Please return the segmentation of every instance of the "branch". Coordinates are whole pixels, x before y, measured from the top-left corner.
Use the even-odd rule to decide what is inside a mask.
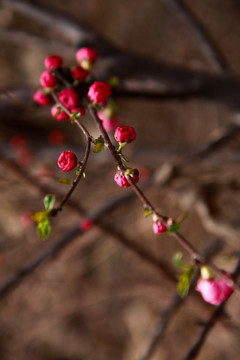
[[[99,68],[99,78],[107,80],[112,75],[119,77],[122,81],[122,86],[118,89],[118,94],[122,96],[134,97],[142,96],[154,99],[165,98],[191,98],[191,97],[216,101],[227,104],[228,106],[240,108],[240,81],[229,76],[219,76],[169,65],[153,60],[148,57],[138,56],[127,52],[120,49],[103,39],[94,32],[81,25],[79,22],[68,18],[55,10],[54,11],[45,6],[34,3],[28,0],[2,0],[3,4],[11,7],[50,27],[56,28],[73,41],[95,47],[101,54],[102,64]]]
[[[220,305],[216,307],[216,308],[213,312],[209,318],[205,323],[197,339],[186,355],[181,359],[183,360],[192,360],[196,358],[205,342],[207,336],[219,318],[223,315],[224,315],[224,309],[227,301]],[[232,275],[235,277],[239,274],[240,270],[240,260],[238,260],[238,262],[234,271]]]
[[[181,234],[178,232],[171,234],[177,241],[189,254],[192,260],[198,265],[206,265],[210,267],[214,272],[217,275],[224,279],[227,284],[235,289],[235,290],[240,291],[240,286],[231,279],[213,263],[205,257],[199,253],[195,247]],[[88,104],[88,108],[91,115],[95,121],[104,139],[105,143],[113,158],[117,166],[124,174],[126,169],[123,164],[120,156],[115,147],[112,143],[107,133],[102,124],[102,121],[98,117],[97,113],[89,101],[85,100]],[[156,209],[152,204],[135,183],[129,175],[128,181],[139,199],[142,203],[144,208],[147,208],[163,222],[168,229],[170,227],[167,223],[168,217],[159,213]]]
[[[204,51],[207,56],[213,63],[215,67],[219,72],[224,73],[229,72],[229,68],[227,63],[223,55],[219,49],[209,33],[198,19],[190,9],[180,0],[164,0],[167,6],[173,10],[179,18],[183,20],[184,22],[188,24],[194,34],[200,43]]]
[[[15,46],[26,47],[36,47],[37,49],[42,48],[53,53],[64,53],[65,58],[69,53],[69,57],[74,54],[74,48],[62,42],[55,40],[42,38],[23,31],[8,29],[0,28],[0,41],[3,42],[10,43]]]
[[[144,261],[158,270],[164,273],[167,278],[172,282],[176,282],[176,278],[171,267],[162,259],[157,258],[149,251],[127,237],[126,235],[110,226],[102,223],[102,217],[108,214],[123,203],[130,200],[133,196],[133,193],[129,192],[128,193],[114,198],[106,203],[89,216],[81,206],[79,202],[77,203],[70,200],[65,205],[80,215],[88,218],[102,231],[106,233]],[[50,245],[32,260],[25,265],[16,273],[8,278],[0,287],[0,300],[6,296],[28,276],[32,274],[40,265],[56,256],[78,236],[82,234],[79,225],[78,225],[65,233],[56,243]],[[11,160],[6,159],[0,153],[0,163],[9,171],[13,172],[18,177],[37,191],[44,195],[50,192],[50,189],[45,185],[41,184],[35,179],[28,174],[20,167]],[[58,198],[62,195],[58,194]]]
[[[142,360],[150,360],[155,351],[160,339],[163,337],[168,325],[173,318],[180,306],[185,302],[186,298],[181,298],[177,292],[172,299],[169,306],[161,313],[159,318],[156,323],[156,325],[148,346],[145,353],[141,359]],[[222,249],[223,243],[221,240],[217,239],[204,251],[204,256],[208,259],[214,255]],[[197,272],[191,282],[190,289],[191,291],[195,285],[197,279],[199,275],[199,272]]]

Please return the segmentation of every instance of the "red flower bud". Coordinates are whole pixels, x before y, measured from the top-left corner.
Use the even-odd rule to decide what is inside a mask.
[[[61,56],[55,55],[51,55],[53,56],[50,56],[46,58],[45,57],[44,63],[45,67],[49,70],[51,70],[55,68],[58,68],[62,66],[63,60]]]
[[[155,221],[153,223],[153,232],[156,234],[163,233],[167,231],[167,228],[164,223],[163,223],[159,220]]]
[[[204,279],[201,277],[198,281],[196,288],[196,290],[200,292],[202,296],[205,301],[214,305],[219,305],[223,302],[232,294],[233,290],[233,288],[228,285],[223,278],[208,279]],[[231,278],[231,274],[225,274],[228,275],[230,279]]]
[[[73,152],[69,151],[66,151],[62,152],[58,159],[58,166],[64,171],[69,171],[75,168],[77,164],[77,158],[75,154]]]
[[[61,91],[58,96],[60,102],[64,105],[69,109],[71,109],[76,106],[77,106],[78,100],[78,94],[73,90],[69,88]]]
[[[80,66],[75,66],[73,70],[72,71],[72,75],[74,79],[75,77],[75,79],[80,81],[84,81],[88,75],[88,71]]]
[[[41,74],[40,78],[40,82],[42,86],[42,87],[47,88],[52,88],[57,84],[58,80],[52,75],[51,71],[47,70],[46,70]]]
[[[50,104],[51,102],[51,97],[45,94],[42,89],[40,89],[36,91],[33,96],[33,100],[39,104],[43,106],[46,106]]]
[[[66,120],[64,119],[69,119],[69,118],[68,114],[64,111],[62,111],[60,107],[58,105],[54,105],[51,109],[51,113],[53,117],[57,119],[59,121]]]
[[[98,54],[96,50],[90,47],[83,47],[77,51],[75,57],[76,55],[76,59],[80,64],[83,61],[91,61],[89,62],[93,63],[97,60],[98,56]]]
[[[88,92],[88,96],[90,99],[90,100],[99,105],[105,105],[111,94],[111,86],[106,82],[95,81],[90,87]]]
[[[73,107],[71,110],[71,113],[76,113],[76,112],[80,113],[79,117],[86,115],[85,114],[85,108],[81,106],[75,106],[77,107]]]
[[[114,136],[116,140],[117,141],[120,143],[129,143],[133,141],[136,137],[136,133],[133,127],[127,126],[119,126],[121,127],[117,127],[117,130],[116,128]]]

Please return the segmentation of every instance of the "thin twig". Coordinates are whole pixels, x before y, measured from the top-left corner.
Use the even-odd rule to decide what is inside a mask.
[[[163,272],[168,279],[173,282],[176,282],[176,278],[171,267],[162,259],[157,258],[149,251],[133,241],[120,231],[108,225],[103,224],[101,219],[123,203],[129,200],[133,197],[133,193],[129,192],[122,196],[114,197],[110,202],[109,200],[91,215],[88,215],[85,210],[81,207],[80,203],[69,200],[66,204],[69,208],[76,212],[80,215],[92,220],[93,224],[97,226],[102,231],[106,233],[134,254],[150,265],[154,267],[159,271]],[[68,231],[54,244],[50,245],[32,260],[25,265],[16,273],[8,278],[0,287],[0,299],[4,297],[14,289],[19,284],[24,280],[26,276],[30,275],[43,263],[52,259],[52,257],[57,255],[60,251],[71,243],[76,237],[82,233],[79,226],[77,226]],[[0,163],[9,171],[13,173],[34,189],[44,195],[52,191],[45,185],[38,182],[38,179],[32,177],[13,161],[5,158],[4,156],[0,154]],[[57,194],[57,198],[61,198],[61,194]]]
[[[232,287],[236,290],[240,291],[240,286],[231,279],[213,263],[198,252],[196,248],[182,235],[178,232],[171,234],[190,255],[192,260],[198,265],[208,265],[216,274],[224,279],[228,285]],[[120,156],[115,147],[112,143],[107,133],[102,124],[102,121],[98,117],[97,113],[89,101],[85,100],[88,104],[88,108],[91,115],[97,124],[105,142],[105,144],[111,153],[114,160],[118,168],[124,173],[126,169],[123,164]],[[144,207],[150,209],[152,213],[158,216],[168,228],[167,221],[168,217],[159,213],[152,204],[129,176],[128,180],[132,188],[142,203]]]
[[[221,305],[217,306],[215,310],[212,313],[209,318],[205,323],[202,329],[199,334],[197,339],[192,346],[185,356],[181,359],[184,360],[191,360],[195,359],[204,344],[208,334],[215,324],[219,318],[223,315],[224,315],[224,309],[227,301],[226,301],[221,304]],[[240,271],[240,260],[238,260],[237,264],[233,273],[233,277],[236,278]]]
[[[86,138],[87,143],[85,152],[84,157],[81,163],[81,167],[80,168],[79,173],[71,185],[70,189],[69,190],[64,197],[57,208],[53,208],[51,211],[51,215],[56,216],[58,212],[62,210],[62,208],[68,200],[75,189],[83,174],[85,170],[90,151],[91,146],[92,138],[87,130],[79,121],[75,119],[74,121],[83,133]],[[71,117],[71,113],[59,100],[57,96],[53,90],[52,92],[52,96],[55,101],[58,105],[62,107],[63,110],[67,113],[69,117]]]
[[[221,72],[225,73],[229,72],[229,68],[227,63],[223,55],[219,49],[209,33],[202,24],[199,20],[189,8],[189,7],[180,0],[164,0],[167,6],[173,10],[176,14],[178,16],[183,19],[185,23],[186,23],[190,26],[192,31],[198,39],[200,43],[210,59],[211,59],[215,67]]]
[[[145,353],[141,359],[142,360],[150,360],[155,351],[160,339],[164,336],[167,327],[179,308],[184,302],[187,299],[182,297],[177,293],[173,297],[169,306],[161,313],[157,322],[153,333],[148,346]],[[223,245],[223,242],[219,239],[218,239],[208,246],[204,252],[204,256],[208,259],[214,255],[219,252]],[[189,291],[191,291],[195,285],[197,279],[199,275],[199,270],[195,275],[191,282]]]
[[[65,57],[70,56],[74,53],[74,49],[70,46],[62,42],[56,40],[43,38],[23,31],[8,29],[0,28],[0,42],[6,42],[15,46],[26,47],[31,47],[29,48],[35,47],[39,50],[41,47],[45,50],[50,51],[54,53],[63,53]]]

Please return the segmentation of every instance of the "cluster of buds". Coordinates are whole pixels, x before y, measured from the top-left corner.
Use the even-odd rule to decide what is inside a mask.
[[[119,144],[118,152],[122,155],[121,152],[122,148],[127,144],[131,142],[135,139],[136,135],[135,129],[129,126],[120,126],[116,128],[114,136],[116,140]],[[119,169],[116,173],[114,177],[114,179],[118,186],[126,188],[128,188],[130,185],[129,179],[132,178],[131,179],[134,183],[138,183],[139,179],[139,173],[138,169],[132,169],[128,167],[126,167],[126,169],[123,173],[123,171]]]
[[[114,101],[110,99],[112,91],[109,83],[101,81],[94,81],[87,89],[83,82],[90,79],[90,71],[93,64],[98,60],[98,54],[96,50],[87,46],[78,50],[75,54],[77,65],[72,68],[63,67],[63,60],[61,56],[57,55],[53,55],[46,58],[44,62],[45,68],[40,77],[40,83],[42,87],[36,91],[33,97],[35,101],[42,106],[50,105],[54,97],[56,104],[52,106],[51,113],[54,118],[59,121],[70,119],[75,122],[77,118],[85,115],[85,109],[83,105],[85,101],[84,97],[88,97],[92,105],[97,111],[98,117],[102,122],[103,128],[107,131],[113,130],[117,126],[114,136],[119,145],[117,151],[122,160],[123,160],[114,177],[116,184],[121,187],[127,188],[139,182],[139,171],[135,168],[131,168],[125,164],[128,161],[122,153],[122,148],[136,139],[136,133],[133,127],[129,126],[119,126],[118,110]],[[218,305],[225,301],[233,292],[233,288],[228,284],[224,278],[216,278],[206,270],[206,266],[201,268],[201,276],[197,283],[196,290],[200,292],[205,301],[214,305]],[[78,167],[75,174],[79,173],[80,164],[75,154],[71,151],[63,151],[58,159],[58,166],[64,171],[70,171]],[[153,214],[153,232],[156,234],[175,232],[181,221],[175,222],[170,217],[166,222],[161,220],[157,215]],[[91,229],[94,223],[89,219],[83,219],[80,226],[82,231],[87,231]],[[52,137],[54,143],[62,143],[61,134],[55,132]],[[18,151],[27,149],[23,146],[18,145]],[[226,274],[230,279],[230,275]],[[20,139],[17,140],[21,143]]]
[[[45,59],[44,63],[46,70],[44,70],[40,77],[40,83],[42,87],[35,92],[33,98],[39,105],[44,106],[51,104],[52,100],[51,96],[54,91],[57,95],[59,102],[51,107],[51,113],[54,118],[59,121],[70,119],[71,114],[75,114],[76,117],[85,116],[85,109],[81,103],[82,99],[79,99],[78,91],[77,87],[89,77],[89,71],[92,65],[98,59],[98,54],[95,49],[86,47],[79,49],[76,53],[76,59],[79,64],[72,68],[63,67],[63,60],[61,56],[55,55],[50,56]],[[95,104],[99,106],[104,106],[111,95],[111,87],[108,82],[95,81],[86,92],[89,99]]]

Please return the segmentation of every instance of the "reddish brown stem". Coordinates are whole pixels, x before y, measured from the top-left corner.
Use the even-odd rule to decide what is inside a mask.
[[[175,233],[171,234],[190,255],[193,261],[198,265],[208,265],[216,274],[224,279],[228,285],[232,287],[236,290],[240,291],[240,286],[230,279],[214,264],[208,260],[196,250],[186,238],[176,231]],[[104,139],[105,144],[108,149],[111,153],[113,157],[118,168],[124,173],[126,169],[123,164],[120,156],[114,145],[112,143],[107,133],[102,124],[102,122],[99,118],[96,111],[90,102],[86,100],[87,105],[90,113],[93,118],[97,124],[100,131]],[[166,222],[169,218],[159,213],[148,199],[134,182],[129,175],[128,180],[131,186],[138,197],[143,204],[144,208],[147,208],[152,211],[152,213],[157,215],[169,229],[169,227]]]

